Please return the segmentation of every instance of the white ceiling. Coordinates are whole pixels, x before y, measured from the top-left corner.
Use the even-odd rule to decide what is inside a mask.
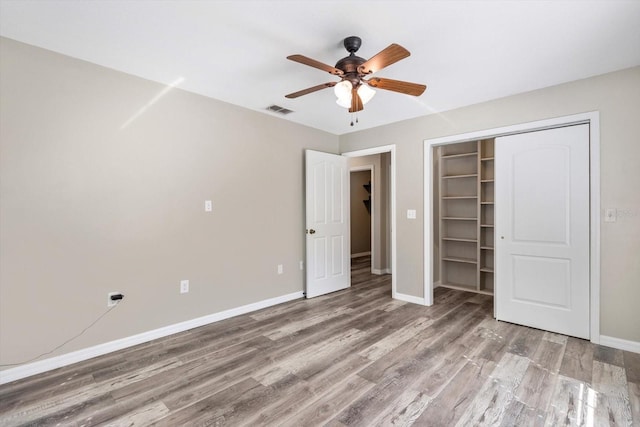
[[[295,111],[283,118],[338,135],[617,70],[640,65],[640,1],[470,1],[158,1],[0,0],[0,32],[3,36],[142,77],[180,88],[268,114],[265,108],[273,103]],[[331,65],[347,55],[341,40],[350,35],[361,36],[363,43],[358,55],[367,59],[393,42],[408,48],[412,56],[374,74],[378,76],[427,84],[427,91],[418,98],[381,90],[359,115],[359,124],[350,128],[350,113],[337,105],[331,88],[291,100],[284,98],[284,94],[338,79],[326,73],[285,59],[289,54],[301,54]]]

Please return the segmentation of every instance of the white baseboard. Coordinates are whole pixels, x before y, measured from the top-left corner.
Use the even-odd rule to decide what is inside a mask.
[[[385,269],[372,269],[372,274],[378,275],[391,274],[391,270],[387,268]]]
[[[293,293],[272,298],[186,321],[116,340],[58,356],[0,371],[0,384],[4,384],[34,375],[106,354],[146,342],[233,317],[304,297],[303,291]]]
[[[602,335],[600,335],[600,340],[599,344],[605,346],[627,351],[638,353],[640,353],[640,342],[633,341]]]
[[[359,253],[351,254],[351,258],[353,258],[365,256],[370,256],[371,254],[370,250],[369,252],[363,252]]]
[[[395,299],[421,305],[426,305],[425,303],[425,299],[421,297],[417,297],[410,295],[400,293],[396,292],[393,296],[394,300]]]

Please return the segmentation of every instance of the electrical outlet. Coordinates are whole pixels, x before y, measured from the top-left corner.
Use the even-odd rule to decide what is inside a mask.
[[[109,292],[108,295],[107,307],[112,307],[118,304],[122,299],[115,299],[115,300],[111,298],[113,295],[121,295],[123,296],[122,292]]]
[[[189,280],[181,280],[180,283],[180,292],[181,294],[188,293],[189,291]]]
[[[304,270],[304,261],[300,260],[302,261],[299,261],[299,268],[300,270]]]
[[[277,267],[277,273],[279,274],[283,274],[283,265],[281,264],[280,263]]]

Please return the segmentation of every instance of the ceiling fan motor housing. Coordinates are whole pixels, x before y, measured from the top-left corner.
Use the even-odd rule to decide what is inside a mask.
[[[361,82],[361,77],[358,71],[359,66],[366,62],[366,59],[356,56],[355,54],[359,49],[361,45],[361,39],[356,36],[351,36],[344,39],[344,46],[350,55],[341,59],[336,64],[334,67],[344,72],[343,80],[348,80],[352,83],[354,87],[358,86]]]
[[[354,53],[358,51],[360,47],[362,42],[360,37],[354,36],[349,36],[344,39],[344,46],[349,53]]]

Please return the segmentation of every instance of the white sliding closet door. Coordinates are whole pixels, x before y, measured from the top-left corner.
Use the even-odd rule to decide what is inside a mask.
[[[588,339],[590,334],[589,230],[589,125],[585,124],[496,138],[495,149],[496,266],[496,319]]]

